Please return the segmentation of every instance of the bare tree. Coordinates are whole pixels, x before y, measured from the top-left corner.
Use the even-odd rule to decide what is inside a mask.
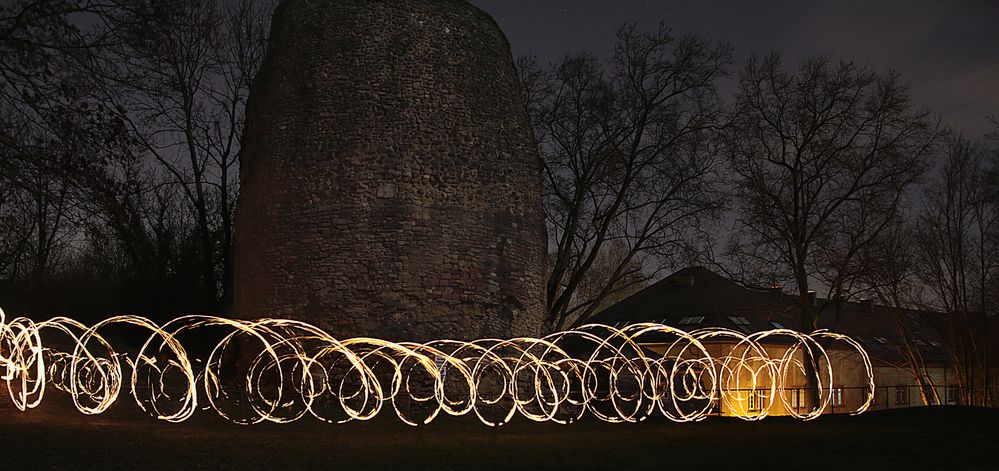
[[[909,372],[920,388],[921,399],[924,405],[937,405],[941,404],[933,378],[929,373],[923,353],[926,342],[920,338],[923,328],[910,315],[909,309],[925,304],[925,286],[919,278],[917,259],[920,255],[917,249],[919,235],[914,224],[907,222],[908,215],[898,215],[895,221],[888,227],[871,243],[864,246],[859,252],[860,264],[865,267],[855,282],[863,287],[859,291],[873,294],[886,310],[898,336],[891,343],[902,360],[900,364],[882,358],[877,360]]]
[[[248,0],[190,0],[180,3],[162,0],[18,0],[0,9],[0,106],[4,129],[25,128],[16,132],[0,132],[0,148],[5,158],[0,177],[19,184],[5,187],[0,197],[0,224],[34,229],[6,232],[0,242],[0,274],[13,280],[30,272],[39,273],[81,268],[80,259],[91,260],[120,285],[114,289],[126,306],[141,306],[143,310],[174,305],[182,309],[218,309],[220,295],[227,285],[243,113],[249,86],[263,55],[273,2]],[[124,298],[150,299],[133,304]],[[173,288],[173,297],[160,296]]]
[[[520,61],[528,109],[544,161],[546,218],[553,253],[547,288],[547,306],[554,329],[563,328],[594,313],[610,295],[631,283],[626,280],[643,282],[694,250],[691,235],[716,214],[723,200],[715,180],[717,165],[711,137],[723,118],[723,109],[716,91],[716,81],[725,75],[731,60],[731,47],[691,35],[676,37],[664,26],[650,33],[638,32],[634,26],[623,26],[617,34],[618,43],[607,67],[587,54],[569,56],[546,72],[531,66],[530,61]],[[616,254],[600,280],[588,275],[601,255]],[[612,243],[624,250],[605,252],[605,246]],[[584,294],[579,290],[584,283],[597,285]]]
[[[989,173],[996,170],[990,166],[985,148],[954,134],[946,140],[944,159],[935,180],[925,189],[926,208],[919,225],[920,275],[933,296],[933,306],[950,315],[950,347],[956,360],[959,378],[968,396],[964,399],[970,403],[988,404],[990,400],[988,373],[988,315],[995,313],[995,306],[988,301],[988,288],[995,280],[999,266],[999,246],[995,246],[998,218],[995,197],[987,181]],[[972,396],[977,389],[984,389],[984,395]]]
[[[619,268],[621,261],[628,256],[630,249],[623,241],[612,241],[604,246],[579,284],[575,293],[576,298],[572,304],[579,304],[586,301],[600,298],[599,302],[594,305],[593,312],[598,313],[646,287],[649,282],[648,276],[634,257],[630,263],[616,278],[616,282],[604,294],[603,292],[607,287],[607,280],[612,279]]]
[[[20,184],[21,168],[22,161],[17,153],[20,146],[1,145],[0,150],[0,286],[11,283],[20,271],[19,267],[25,256],[30,238],[28,215],[24,210],[26,195]],[[20,142],[19,128],[5,116],[3,128],[0,132],[3,142]]]
[[[233,224],[232,219],[238,186],[236,177],[245,104],[250,84],[262,59],[273,3],[247,0],[186,0],[182,2],[155,0],[136,0],[116,12],[110,19],[115,25],[115,41],[99,65],[106,87],[103,99],[112,104],[148,160],[156,179],[150,182],[150,189],[166,186],[177,186],[193,212],[200,251],[202,291],[209,305],[218,305],[229,279]]]
[[[113,8],[114,3],[91,0],[19,0],[0,8],[0,97],[0,123],[6,132],[0,132],[0,144],[5,160],[2,173],[7,184],[0,211],[18,215],[4,219],[11,222],[7,240],[15,250],[3,254],[0,263],[12,283],[17,277],[30,278],[30,284],[18,287],[18,292],[35,291],[39,300],[53,298],[43,295],[43,289],[71,254],[80,232],[77,224],[88,215],[82,209],[84,196],[79,175],[102,165],[114,140],[115,127],[108,125],[106,109],[96,104],[90,94],[93,83],[86,74],[84,66],[95,50],[103,45],[107,36],[99,20]],[[79,26],[93,22],[94,26]]]
[[[770,282],[791,280],[797,291],[800,328],[808,332],[818,327],[818,314],[808,301],[813,281],[820,276],[832,284],[833,292],[855,273],[854,260],[856,252],[887,226],[901,197],[923,172],[938,133],[927,112],[914,109],[906,90],[894,73],[883,77],[865,68],[820,57],[804,60],[796,70],[788,72],[779,53],[750,59],[740,77],[727,140],[727,155],[732,168],[737,227],[728,252],[746,278],[762,278]],[[812,404],[819,404],[818,382],[813,361],[805,361],[808,392]]]
[[[985,384],[987,389],[986,398],[991,405],[995,405],[994,388],[996,379],[993,375],[995,365],[999,364],[999,343],[991,338],[991,333],[996,327],[996,317],[999,317],[999,273],[993,271],[987,276],[982,276],[982,297],[983,329],[986,333],[985,346]],[[981,215],[980,220],[991,220],[991,230],[982,231],[984,245],[991,248],[991,256],[996,257],[995,251],[999,249],[999,190],[999,145],[995,145],[999,140],[999,116],[994,115],[988,118],[996,128],[986,139],[993,144],[986,180],[984,205],[988,210]],[[982,275],[989,273],[983,270]],[[992,269],[998,268],[993,264]],[[984,249],[981,254],[984,258]]]
[[[82,21],[98,19],[113,7],[113,3],[96,0],[16,0],[9,5],[0,7],[0,96],[0,108],[4,109],[4,118],[33,128],[32,133],[41,134],[65,133],[62,120],[67,111],[77,112],[82,118],[87,112],[71,105],[80,97],[77,85],[85,85],[76,68],[92,51],[106,40],[105,29],[98,27],[79,27]],[[6,139],[0,142],[0,146],[15,148],[19,142]],[[13,136],[0,134],[0,139]]]

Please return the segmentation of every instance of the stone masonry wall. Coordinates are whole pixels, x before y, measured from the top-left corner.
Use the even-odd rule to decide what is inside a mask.
[[[236,215],[234,313],[243,318],[280,317],[299,319],[319,325],[337,337],[374,336],[397,340],[536,335],[546,330],[543,296],[546,246],[541,201],[541,166],[526,119],[508,43],[492,18],[463,0],[284,0],[274,16],[269,51],[251,92],[241,167],[241,193]]]

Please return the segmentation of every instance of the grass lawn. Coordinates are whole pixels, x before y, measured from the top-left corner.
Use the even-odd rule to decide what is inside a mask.
[[[470,417],[440,417],[429,426],[410,428],[384,413],[374,421],[336,426],[305,419],[290,425],[263,424],[247,427],[228,424],[204,411],[184,424],[171,424],[112,410],[108,415],[86,417],[47,397],[40,410],[22,413],[10,409],[8,397],[0,399],[0,462],[4,470],[39,469],[367,469],[709,469],[841,470],[872,469],[999,469],[999,410],[954,407],[918,408],[869,413],[859,417],[826,416],[810,423],[775,417],[751,424],[736,419],[712,418],[693,424],[676,424],[660,418],[637,424],[606,424],[592,419],[568,426],[531,422],[521,418],[500,429],[486,428]]]

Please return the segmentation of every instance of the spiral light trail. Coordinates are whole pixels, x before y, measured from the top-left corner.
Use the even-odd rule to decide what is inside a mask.
[[[816,419],[830,403],[833,373],[828,347],[834,344],[859,356],[867,374],[867,393],[853,414],[864,413],[874,400],[873,366],[862,346],[847,336],[820,330],[807,335],[784,328],[747,334],[725,329],[701,329],[688,332],[661,324],[643,323],[620,328],[593,324],[539,338],[483,339],[472,341],[438,340],[425,343],[393,342],[372,338],[339,340],[319,328],[300,321],[273,319],[247,321],[205,316],[184,316],[161,325],[137,316],[117,316],[89,326],[62,316],[38,323],[26,318],[8,319],[0,309],[0,374],[13,404],[22,412],[40,405],[48,387],[67,392],[78,410],[85,414],[103,414],[119,399],[123,389],[142,410],[163,421],[183,422],[200,409],[209,409],[237,425],[268,422],[288,423],[309,415],[332,424],[371,419],[388,407],[407,425],[427,424],[442,413],[454,416],[473,414],[485,425],[500,426],[518,414],[531,420],[569,424],[589,414],[608,422],[637,422],[659,414],[675,422],[697,421],[720,407],[746,420],[759,420],[779,406],[800,420]],[[788,377],[804,374],[802,358],[808,355],[818,366],[820,404],[800,413],[784,384]],[[139,332],[146,340],[140,347],[115,347],[116,331]],[[762,404],[748,408],[749,394],[755,394]],[[771,346],[779,345],[779,354],[767,353]]]

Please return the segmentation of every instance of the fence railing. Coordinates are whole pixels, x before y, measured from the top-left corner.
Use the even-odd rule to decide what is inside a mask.
[[[988,406],[984,388],[967,388],[955,385],[928,387],[924,392],[919,385],[876,386],[873,400],[868,410],[883,410],[922,406],[968,405]],[[827,393],[831,397],[824,413],[848,413],[856,410],[867,398],[870,388],[865,386],[834,386],[831,391],[823,391],[823,399]],[[720,394],[730,393],[734,396],[746,399],[744,404],[740,404],[744,411],[755,412],[769,402],[770,388],[759,388],[755,389],[723,389]],[[778,410],[790,408],[799,413],[807,412],[810,407],[806,388],[783,388],[784,401],[774,400],[781,403],[775,406]],[[723,415],[734,412],[724,410],[726,402],[715,399],[715,413]],[[999,387],[993,387],[991,391],[991,406],[996,406],[995,402],[999,397]]]

